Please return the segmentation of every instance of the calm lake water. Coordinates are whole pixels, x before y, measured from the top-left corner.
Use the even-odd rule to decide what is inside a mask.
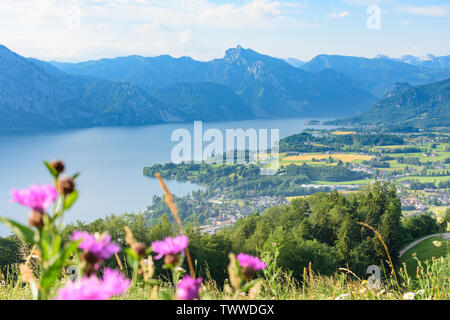
[[[0,134],[0,216],[6,216],[25,223],[28,215],[28,210],[19,205],[10,203],[10,192],[12,188],[27,188],[31,184],[51,184],[51,179],[42,163],[44,160],[61,159],[66,163],[66,175],[81,172],[81,176],[76,181],[80,193],[78,201],[71,210],[66,213],[65,222],[80,220],[88,222],[112,213],[138,212],[144,210],[152,201],[153,196],[162,194],[158,180],[143,176],[142,168],[153,164],[170,162],[171,150],[177,143],[169,140],[174,129],[183,128],[193,132],[193,123],[145,126],[141,127],[108,127],[37,133]],[[303,131],[307,127],[321,128],[325,126],[308,126],[304,124],[306,118],[259,120],[203,123],[203,131],[209,128],[220,129],[225,137],[225,129],[280,129],[280,138]],[[194,184],[168,181],[168,187],[176,196],[185,195],[200,188]],[[4,236],[10,233],[6,227],[0,224],[0,235]]]

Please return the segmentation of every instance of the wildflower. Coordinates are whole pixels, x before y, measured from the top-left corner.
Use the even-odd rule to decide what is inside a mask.
[[[190,300],[197,299],[199,296],[199,292],[202,280],[202,278],[195,279],[190,277],[191,276],[187,275],[177,284],[176,298],[179,300]]]
[[[417,291],[417,294],[421,294],[420,295],[424,294],[425,290],[423,289],[421,289]]]
[[[113,296],[125,293],[131,283],[126,277],[116,270],[114,270],[107,268],[104,273],[103,279],[99,279],[96,275],[84,276],[81,280],[73,282],[71,281],[64,287],[58,291],[57,300],[105,300],[109,299]]]
[[[380,290],[380,292],[376,294],[377,297],[384,294],[385,293],[385,289],[381,289],[383,290]]]
[[[52,160],[50,164],[56,171],[59,174],[63,172],[65,168],[65,166],[63,162],[59,160]]]
[[[71,193],[75,190],[75,183],[73,179],[68,177],[63,177],[59,180],[58,181],[56,187],[59,193],[65,195],[67,195]]]
[[[29,208],[33,210],[42,212],[50,206],[56,199],[58,195],[56,189],[51,185],[46,185],[42,186],[36,185],[31,185],[29,189],[24,189],[20,190],[14,189],[11,191],[12,201],[20,204]]]
[[[117,245],[111,242],[111,236],[104,234],[99,234],[97,233],[93,235],[87,232],[75,231],[71,238],[72,241],[76,241],[82,239],[79,245],[79,248],[85,250],[84,256],[85,260],[92,263],[101,262],[106,259],[109,259],[111,256],[120,251],[120,247]]]
[[[406,300],[414,300],[415,294],[412,292],[407,292],[409,293],[405,293],[403,297]]]
[[[344,293],[346,294],[342,294],[335,298],[335,300],[343,300],[347,297],[351,296],[351,294],[349,293]]]
[[[178,254],[183,252],[183,251],[188,245],[189,240],[187,236],[182,235],[172,238],[168,237],[161,241],[156,241],[152,243],[152,249],[157,255],[154,260],[159,260],[165,255],[164,261],[166,265],[176,265],[178,262]]]
[[[142,260],[142,263],[147,266],[150,266],[151,264],[150,260],[146,259]]]
[[[359,291],[359,293],[365,293],[367,290],[367,288],[363,287],[365,288],[361,288]]]
[[[250,279],[254,277],[255,272],[259,270],[264,269],[268,266],[267,265],[257,257],[249,255],[243,253],[239,253],[236,257],[242,269],[242,274],[246,279]]]
[[[5,291],[6,284],[4,280],[0,280],[0,294],[3,294]],[[1,272],[0,274],[1,276]]]
[[[436,240],[432,242],[434,246],[439,247],[441,247],[442,243],[442,242]]]

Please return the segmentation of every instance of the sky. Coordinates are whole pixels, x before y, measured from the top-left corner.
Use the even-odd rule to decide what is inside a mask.
[[[450,2],[446,0],[332,0],[236,0],[232,1],[216,0],[0,0],[0,43],[23,56],[47,60],[74,62],[129,55],[155,56],[167,53],[175,57],[188,56],[204,61],[223,57],[226,49],[240,45],[268,55],[284,58],[291,57],[307,61],[319,54],[335,54],[368,57],[373,57],[380,54],[396,57],[409,54],[417,56],[424,56],[429,53],[437,56],[450,55]]]

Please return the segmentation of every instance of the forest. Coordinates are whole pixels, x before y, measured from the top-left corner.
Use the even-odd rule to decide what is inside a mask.
[[[292,165],[281,167],[277,175],[269,176],[260,175],[260,168],[255,165],[242,165],[238,164],[230,165],[213,165],[188,163],[178,164],[169,163],[162,165],[157,164],[151,167],[144,168],[143,172],[145,176],[153,177],[156,172],[161,173],[162,177],[179,181],[188,181],[206,186],[211,190],[226,188],[229,195],[235,198],[243,198],[251,196],[285,196],[306,195],[311,194],[313,190],[307,190],[301,185],[310,183],[317,180],[334,182],[364,179],[370,177],[368,173],[352,171],[341,163],[334,166],[312,166],[305,164],[300,166]]]
[[[231,227],[223,229],[213,235],[202,235],[196,222],[186,224],[185,228],[190,240],[189,248],[195,263],[196,273],[205,278],[212,277],[219,285],[227,278],[228,252],[246,252],[252,254],[258,254],[276,246],[279,251],[278,265],[287,272],[291,272],[296,279],[300,280],[304,268],[311,262],[314,272],[324,275],[330,275],[336,272],[340,267],[348,269],[362,277],[369,265],[378,265],[382,268],[390,269],[386,266],[387,256],[382,244],[372,230],[358,223],[364,223],[378,230],[385,242],[395,267],[399,267],[398,254],[401,247],[417,238],[440,230],[446,225],[448,218],[440,223],[425,214],[411,218],[402,218],[401,205],[393,185],[376,183],[356,193],[345,195],[338,192],[318,193],[308,197],[295,199],[288,205],[273,207],[260,214],[255,213],[239,220]],[[144,214],[127,214],[116,216],[112,215],[89,223],[78,222],[69,224],[63,229],[62,236],[65,242],[75,229],[91,232],[106,232],[111,235],[113,241],[126,248],[124,226],[129,226],[136,240],[148,245],[153,241],[178,234],[179,230],[173,222],[167,206],[166,214],[158,218],[157,223],[151,224]],[[0,247],[12,246],[9,251],[1,250],[0,260],[4,268],[9,264],[17,262],[22,258],[12,249],[21,247],[16,238],[10,237],[0,241]],[[111,258],[105,264],[117,268],[117,260]],[[159,276],[168,276],[164,270],[157,268],[160,272]]]

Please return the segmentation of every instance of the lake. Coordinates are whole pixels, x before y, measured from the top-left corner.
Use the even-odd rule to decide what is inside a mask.
[[[0,216],[5,216],[26,223],[29,211],[19,205],[10,203],[10,192],[12,188],[27,188],[32,184],[47,184],[53,182],[43,164],[43,160],[61,159],[66,163],[66,175],[82,172],[77,181],[79,192],[79,199],[72,209],[66,213],[65,222],[80,220],[88,222],[112,213],[117,214],[143,211],[152,201],[153,195],[161,195],[162,191],[157,180],[143,176],[142,168],[153,164],[170,162],[172,149],[177,143],[170,140],[172,132],[181,127],[193,132],[193,122],[135,127],[105,127],[49,132],[18,133],[10,134],[0,133]],[[225,129],[280,129],[280,138],[300,132],[307,128],[322,128],[326,126],[309,126],[304,124],[310,118],[290,118],[288,119],[262,119],[243,121],[219,122],[203,122],[203,130],[214,128],[221,130],[225,137]],[[194,184],[166,181],[170,191],[178,196],[185,195],[200,188]],[[4,236],[10,233],[8,228],[0,224],[0,235]]]

